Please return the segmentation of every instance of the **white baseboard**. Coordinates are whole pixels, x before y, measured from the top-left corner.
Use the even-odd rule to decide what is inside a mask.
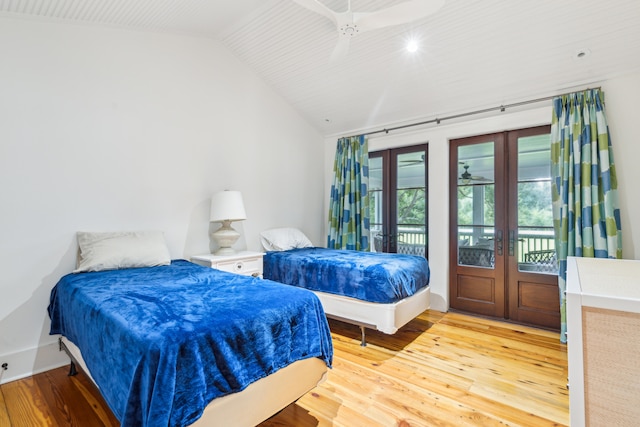
[[[41,345],[41,346],[12,353],[0,355],[0,365],[4,363],[8,363],[8,369],[3,371],[0,367],[0,384],[2,384],[24,378],[62,366],[69,364],[70,360],[66,353],[59,350],[58,341]]]

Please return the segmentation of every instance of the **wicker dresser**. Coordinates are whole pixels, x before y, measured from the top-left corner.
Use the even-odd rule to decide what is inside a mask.
[[[640,419],[640,261],[581,258],[569,257],[567,269],[567,328],[570,410],[571,426],[637,426]]]

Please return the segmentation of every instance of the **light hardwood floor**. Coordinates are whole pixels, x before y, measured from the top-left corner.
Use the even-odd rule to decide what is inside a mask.
[[[359,328],[343,323],[330,320],[335,352],[333,368],[329,372],[326,382],[260,425],[264,427],[285,426],[439,426],[565,426],[569,425],[566,346],[559,343],[558,333],[460,314],[427,311],[392,336],[367,330],[367,347],[359,346]],[[59,368],[36,376],[2,385],[0,396],[0,426],[118,426],[117,422],[91,383],[82,373],[75,377],[66,377],[67,368]]]

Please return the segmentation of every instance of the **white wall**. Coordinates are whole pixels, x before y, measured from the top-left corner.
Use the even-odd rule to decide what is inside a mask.
[[[528,109],[515,112],[508,111],[481,118],[470,116],[471,120],[454,123],[442,122],[438,125],[374,135],[369,138],[369,151],[413,145],[429,142],[429,158],[428,171],[429,177],[429,261],[431,269],[431,305],[434,310],[447,311],[449,307],[449,264],[448,249],[449,203],[448,182],[449,140],[464,137],[548,124],[551,119],[551,103],[541,105],[537,104]],[[640,152],[636,128],[637,112],[635,100],[640,98],[640,73],[603,82],[602,87],[606,97],[607,120],[609,124],[618,176],[623,235],[623,254],[626,259],[640,259],[640,227],[632,220],[640,217],[640,195],[635,187],[635,181]],[[325,200],[328,201],[331,182],[337,136],[325,137]],[[328,212],[328,202],[325,202],[324,212]],[[549,94],[539,94],[543,97]],[[371,130],[379,129],[373,126]]]
[[[602,85],[605,95],[606,114],[612,141],[615,165],[619,184],[619,202],[621,211],[623,238],[623,257],[627,259],[640,259],[640,223],[636,223],[640,217],[640,192],[636,186],[638,181],[640,160],[640,137],[638,131],[638,119],[639,115],[638,102],[640,98],[640,71],[639,73],[609,80]]]
[[[46,312],[50,291],[60,277],[74,268],[76,250],[75,231],[84,230],[100,231],[146,229],[163,230],[173,258],[183,258],[210,251],[209,196],[217,190],[230,189],[242,191],[248,219],[235,227],[244,235],[237,246],[259,251],[258,231],[275,226],[288,225],[302,228],[317,245],[323,244],[323,165],[315,160],[323,155],[323,137],[220,44],[212,40],[112,29],[0,19],[0,236],[0,362],[9,362],[9,370],[3,373],[2,383],[67,361],[56,351]]]

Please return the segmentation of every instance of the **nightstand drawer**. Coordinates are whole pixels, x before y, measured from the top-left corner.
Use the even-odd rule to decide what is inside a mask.
[[[263,253],[257,252],[245,251],[230,255],[218,256],[213,254],[197,255],[191,258],[192,262],[223,271],[243,275],[261,277],[263,273]]]
[[[224,262],[219,262],[214,265],[214,268],[224,271],[246,275],[257,273],[257,275],[262,275],[262,257],[256,257],[247,259],[230,261]]]

